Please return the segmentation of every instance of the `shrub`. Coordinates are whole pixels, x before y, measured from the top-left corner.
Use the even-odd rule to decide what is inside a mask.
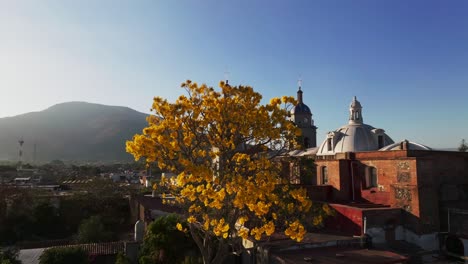
[[[197,255],[198,251],[196,245],[187,230],[187,222],[177,215],[173,214],[170,214],[157,219],[149,225],[140,252],[139,262],[142,264],[171,263],[184,263],[188,261],[196,262],[199,256]],[[178,223],[183,231],[177,229]]]
[[[77,238],[78,242],[83,243],[90,243],[110,241],[112,236],[112,234],[106,230],[104,224],[99,216],[93,216],[89,218],[84,220],[83,220],[78,230]]]
[[[17,259],[18,255],[18,250],[16,249],[10,249],[4,250],[0,248],[0,264],[22,264],[20,263],[22,262]]]
[[[120,252],[119,252],[116,257],[116,261],[115,264],[130,264],[130,260],[126,257],[124,253]]]

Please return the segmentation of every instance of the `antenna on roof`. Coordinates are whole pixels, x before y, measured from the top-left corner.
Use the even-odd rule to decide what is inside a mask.
[[[18,141],[19,145],[19,156],[18,169],[21,170],[22,168],[22,161],[23,151],[23,147],[24,141],[22,136]]]
[[[33,151],[33,160],[34,164],[36,164],[37,154],[37,145],[35,141]]]

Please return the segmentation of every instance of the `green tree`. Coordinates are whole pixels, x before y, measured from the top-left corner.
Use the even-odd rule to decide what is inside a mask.
[[[59,202],[46,197],[35,189],[17,188],[9,186],[0,186],[0,245],[10,245],[20,241],[31,240],[68,238],[77,233],[80,226],[84,220],[93,216],[100,216],[102,224],[104,225],[108,235],[107,239],[114,239],[118,233],[129,228],[129,214],[130,210],[128,198],[124,198],[125,190],[118,190],[107,187],[92,189],[88,194],[76,194],[60,198]],[[98,181],[98,186],[104,186],[105,182]],[[58,205],[57,209],[54,205]]]
[[[78,247],[67,247],[65,248],[50,248],[44,251],[42,255],[40,256],[39,261],[40,264],[89,264],[88,258],[88,254],[82,249]]]
[[[196,251],[197,247],[188,232],[188,227],[186,222],[182,220],[180,216],[173,214],[171,214],[157,219],[149,225],[141,248],[139,262],[142,264],[182,263],[187,258],[197,259],[197,256],[193,256]],[[181,225],[183,231],[177,230],[177,224]]]
[[[0,186],[0,244],[13,244],[18,241],[30,239],[34,232],[32,223],[33,219],[32,218],[34,202],[34,198],[30,189],[8,187]]]
[[[122,230],[127,230],[129,227],[129,216],[130,208],[128,199],[123,197],[123,194],[116,191],[111,192],[103,191],[103,189],[93,189],[86,194],[75,194],[71,196],[61,198],[59,213],[62,224],[66,234],[75,234],[84,220],[93,216],[100,216],[102,222],[108,231],[114,236]]]
[[[3,250],[1,247],[0,250],[0,264],[21,264],[21,262],[22,261],[18,260],[18,251],[17,249],[13,249]]]
[[[86,243],[103,242],[111,240],[111,234],[106,229],[102,221],[100,216],[91,216],[90,218],[83,220],[78,230],[77,241],[81,243]]]
[[[63,223],[61,223],[60,218],[58,214],[58,210],[51,205],[49,201],[43,201],[36,205],[33,210],[33,222],[34,230],[35,234],[42,238],[48,238],[46,239],[56,238],[60,238],[63,233]]]
[[[462,139],[462,140],[458,148],[458,151],[462,152],[466,152],[468,150],[468,146],[465,141],[465,139]]]
[[[316,167],[315,163],[313,159],[304,157],[300,157],[297,162],[299,163],[300,168],[300,172],[301,184],[315,184],[314,180],[316,180]]]
[[[119,252],[116,257],[116,261],[115,264],[129,264],[131,263],[129,259],[126,257],[124,253],[120,252]]]

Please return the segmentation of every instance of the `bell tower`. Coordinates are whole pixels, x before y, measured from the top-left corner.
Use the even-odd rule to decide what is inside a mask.
[[[316,139],[316,131],[317,127],[314,125],[314,121],[312,118],[312,114],[310,109],[303,101],[302,81],[300,79],[298,83],[297,100],[297,105],[292,108],[291,113],[291,119],[295,124],[296,126],[300,128],[302,132],[301,139],[302,144],[304,148],[312,148],[317,146]]]

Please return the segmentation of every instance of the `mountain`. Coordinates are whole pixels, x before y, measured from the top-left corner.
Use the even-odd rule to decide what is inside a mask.
[[[140,133],[147,124],[146,119],[147,115],[136,111],[127,107],[103,105],[83,102],[68,102],[55,105],[43,111],[28,113],[12,117],[0,118],[0,160],[18,160],[19,145],[18,140],[23,137],[23,161],[28,162],[34,161],[34,155],[37,162],[46,162],[57,159],[65,161],[100,161],[104,162],[117,161],[130,161],[134,158],[125,152],[125,142],[133,137],[135,133]]]

